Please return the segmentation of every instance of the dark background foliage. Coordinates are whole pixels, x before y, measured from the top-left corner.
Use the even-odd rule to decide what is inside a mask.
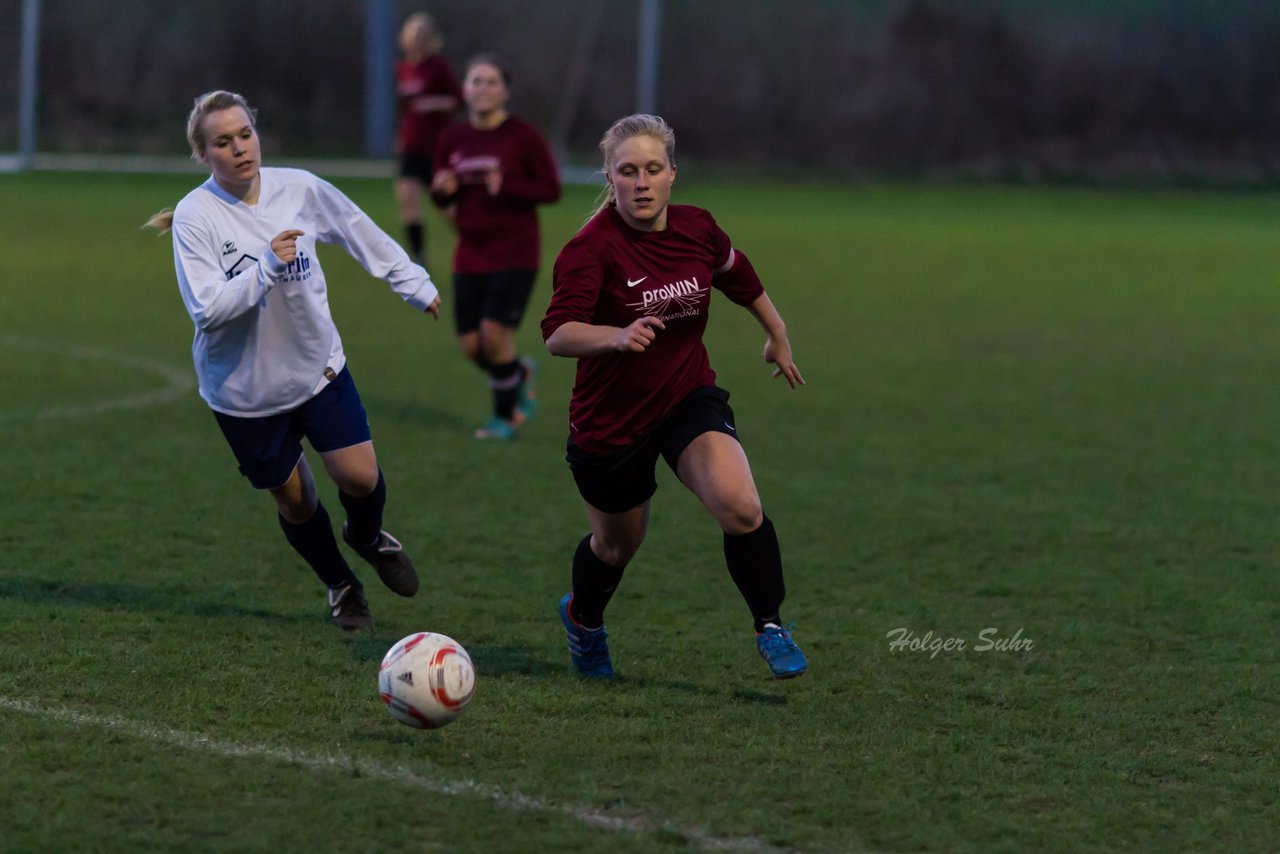
[[[1030,179],[1085,177],[1268,181],[1280,172],[1280,5],[1252,0],[1118,0],[1108,3],[1085,0],[664,0],[658,108],[678,130],[682,157],[751,169],[820,170],[846,175],[954,175]],[[348,0],[227,0],[216,5],[142,0],[109,3],[45,0],[42,11],[39,149],[45,151],[183,154],[182,124],[193,95],[217,86],[242,91],[260,109],[263,133],[277,150],[297,155],[360,156],[364,137],[365,3]],[[636,107],[637,0],[441,0],[427,5],[446,36],[445,54],[460,73],[468,55],[495,50],[509,61],[515,78],[512,109],[542,126],[560,150],[579,162],[595,162],[594,144],[605,125]],[[0,67],[15,70],[20,0],[0,0]],[[16,73],[0,83],[0,148],[15,146]],[[400,2],[396,23],[420,4]]]

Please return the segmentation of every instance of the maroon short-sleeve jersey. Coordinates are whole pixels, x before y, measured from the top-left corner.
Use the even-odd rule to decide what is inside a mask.
[[[716,381],[702,337],[708,320],[712,286],[722,290],[732,301],[746,306],[764,292],[757,279],[744,286],[729,276],[717,281],[713,275],[733,258],[730,239],[707,211],[693,206],[669,205],[665,231],[643,232],[630,228],[611,205],[595,215],[561,251],[554,265],[552,300],[541,326],[544,340],[567,321],[624,328],[641,316],[657,316],[666,326],[643,353],[617,352],[579,358],[570,407],[570,435],[576,445],[590,453],[603,453],[629,445],[694,389]]]

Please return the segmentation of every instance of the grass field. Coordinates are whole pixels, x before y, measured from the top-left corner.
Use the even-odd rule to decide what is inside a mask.
[[[450,324],[421,318],[337,250],[324,256],[335,316],[368,408],[390,492],[387,521],[425,570],[422,594],[406,601],[370,584],[376,631],[346,637],[326,624],[319,585],[282,542],[267,499],[248,488],[195,389],[189,361],[190,326],[175,288],[169,243],[136,227],[195,183],[190,177],[0,175],[0,365],[0,850],[642,851],[700,847],[757,850],[1274,850],[1278,836],[1280,409],[1280,195],[1005,188],[710,186],[683,172],[678,201],[705,204],[752,258],[787,320],[808,387],[794,393],[768,377],[754,320],[718,298],[708,342],[783,545],[790,594],[784,611],[813,664],[804,679],[775,684],[756,655],[747,613],[724,569],[715,524],[664,469],[648,538],[608,613],[618,681],[585,685],[571,674],[555,609],[586,520],[562,457],[572,363],[545,357],[536,330],[550,287],[544,271],[521,342],[542,361],[540,414],[514,445],[479,445],[468,434],[487,412],[482,380],[454,351]],[[387,716],[376,695],[376,664],[393,641],[421,628],[445,632],[468,646],[481,674],[475,701],[460,722],[435,734],[410,731]],[[543,216],[547,263],[588,211],[591,190],[577,187]],[[335,182],[393,231],[392,193],[384,181]],[[435,223],[432,265],[447,271],[449,242]],[[993,634],[1019,649],[982,649]]]

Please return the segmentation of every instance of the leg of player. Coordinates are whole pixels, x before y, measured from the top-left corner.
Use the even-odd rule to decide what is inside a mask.
[[[395,194],[402,222],[404,223],[409,251],[414,260],[420,264],[425,264],[425,233],[421,217],[421,199],[423,192],[422,183],[415,177],[401,177],[395,181]]]
[[[524,369],[517,357],[515,338],[516,328],[485,317],[481,321],[479,335],[479,346],[488,368],[490,388],[493,396],[493,415],[488,423],[476,431],[476,439],[512,439],[520,422],[517,406],[525,377]]]
[[[348,515],[343,527],[343,536],[348,545],[374,567],[383,583],[394,592],[403,596],[412,596],[418,591],[419,581],[415,568],[397,539],[381,528],[386,498],[385,480],[379,467],[372,442],[368,441],[322,454],[326,470],[339,489],[339,499]]]
[[[481,350],[481,341],[479,329],[457,334],[457,341],[460,351],[464,357],[475,364],[487,373],[489,366]]]
[[[607,513],[588,505],[588,513],[592,532],[580,542],[573,559],[572,592],[562,598],[559,609],[572,661],[581,675],[594,678],[612,678],[613,671],[602,614],[621,580],[625,568],[640,546],[647,530],[650,502],[646,500],[642,505],[620,513]]]
[[[694,439],[679,456],[677,472],[681,480],[700,500],[717,521],[723,532],[725,558],[730,574],[752,613],[759,651],[777,679],[801,675],[807,668],[807,660],[781,622],[779,612],[785,593],[780,548],[772,522],[764,514],[744,450],[734,437],[724,433],[706,432]]]
[[[332,621],[345,631],[371,627],[373,623],[360,583],[339,551],[328,513],[318,499],[314,478],[305,457],[301,457],[286,483],[269,491],[277,506],[279,524],[287,540],[328,588],[328,603]]]

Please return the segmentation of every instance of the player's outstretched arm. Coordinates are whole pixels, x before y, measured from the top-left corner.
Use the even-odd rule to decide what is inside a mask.
[[[762,293],[746,307],[766,331],[767,336],[763,351],[763,357],[766,362],[774,365],[773,377],[785,377],[792,389],[805,382],[794,360],[785,324],[766,293]]]

